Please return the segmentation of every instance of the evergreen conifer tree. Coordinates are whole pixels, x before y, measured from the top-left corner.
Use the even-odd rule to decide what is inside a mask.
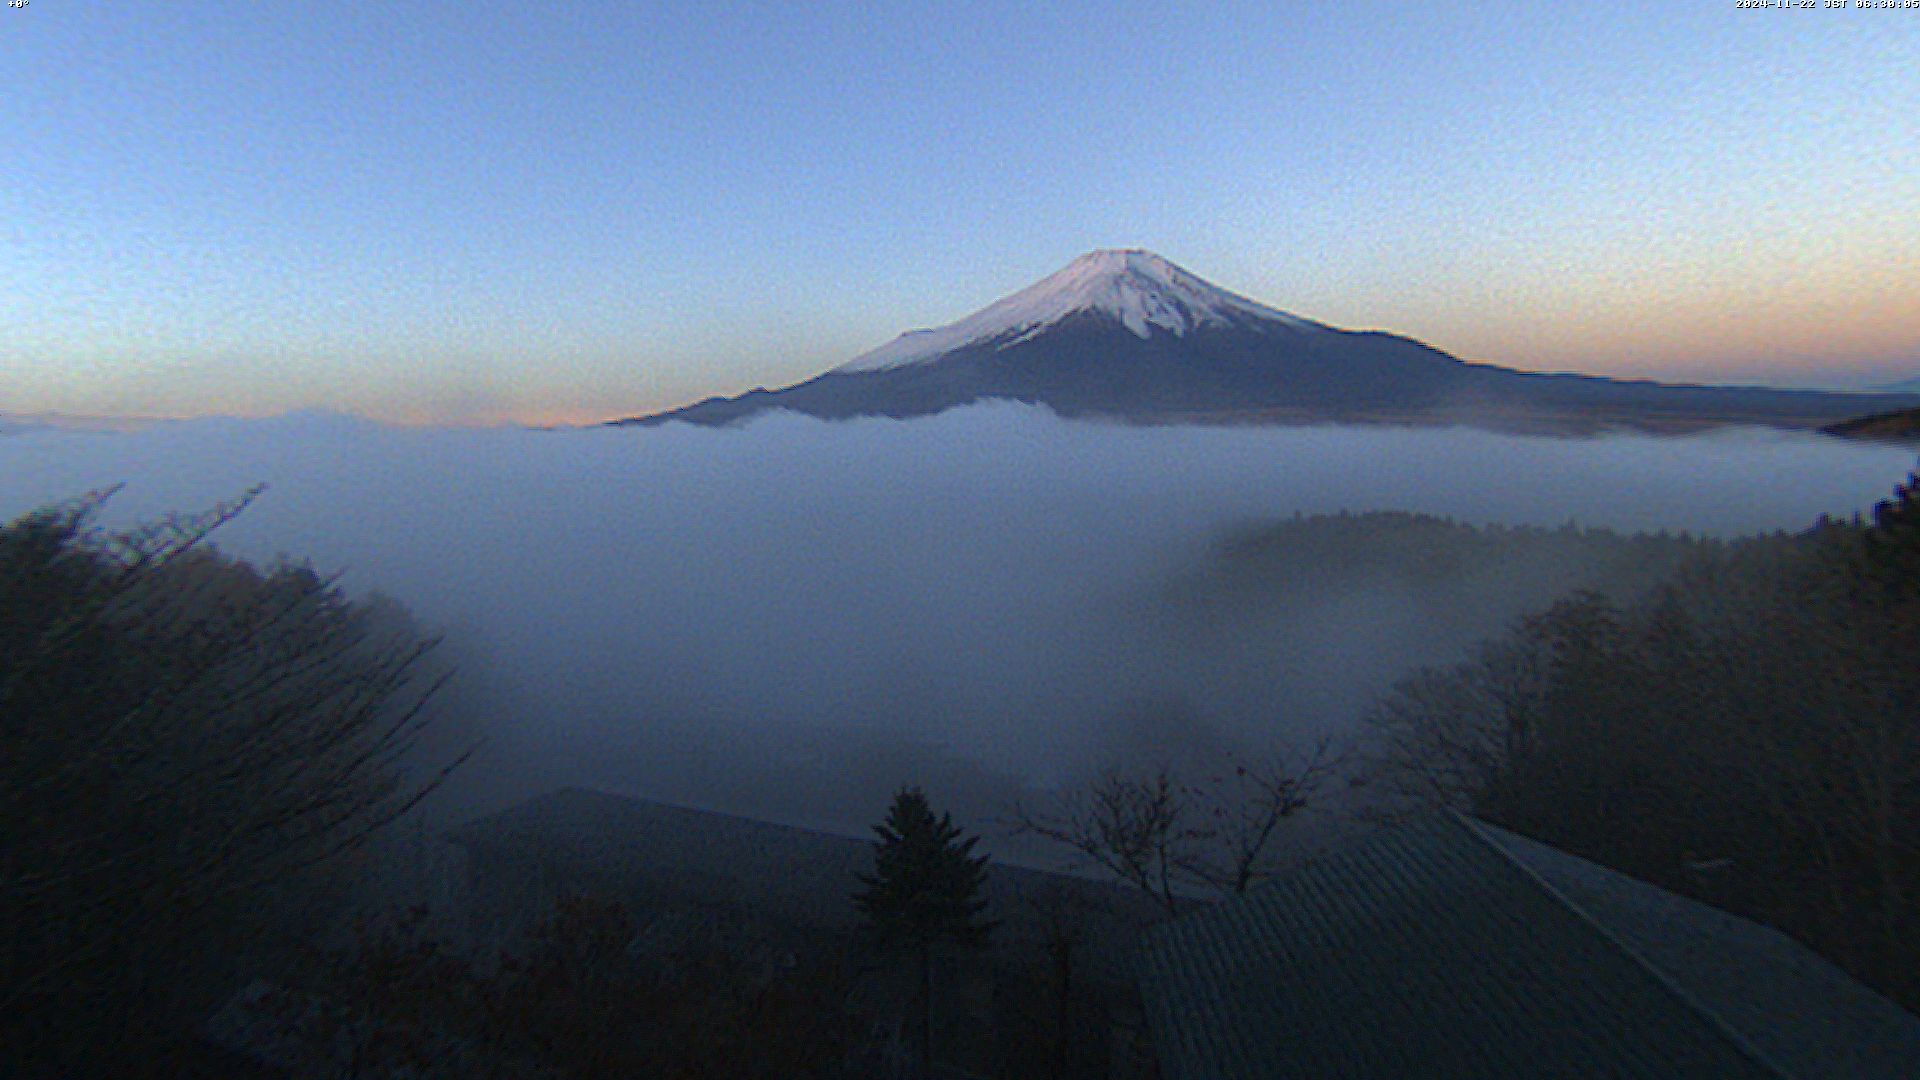
[[[1910,608],[1920,601],[1920,469],[1910,474],[1906,482],[1896,486],[1893,496],[1874,505],[1872,527],[1865,533],[1870,570],[1887,592],[1887,599],[1896,606]]]
[[[919,970],[916,1015],[922,1075],[931,1070],[931,1003],[933,950],[943,941],[970,948],[982,944],[993,926],[979,918],[987,905],[979,896],[985,880],[987,857],[971,855],[979,837],[965,837],[947,814],[935,815],[923,791],[906,787],[896,794],[886,821],[876,827],[875,873],[859,876],[866,887],[853,898],[883,943],[910,948]]]

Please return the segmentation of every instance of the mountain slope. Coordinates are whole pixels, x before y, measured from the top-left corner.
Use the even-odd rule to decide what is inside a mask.
[[[1827,426],[1821,429],[1824,434],[1871,441],[1909,442],[1920,441],[1920,408],[1915,408],[1860,417]]]
[[[999,349],[1025,342],[1072,317],[1091,314],[1121,325],[1138,338],[1150,340],[1155,331],[1179,337],[1204,327],[1277,324],[1297,329],[1325,329],[1320,325],[1268,307],[1214,286],[1150,252],[1135,250],[1097,251],[1081,257],[1057,273],[962,320],[939,329],[912,331],[833,370],[845,374],[879,371],[930,361],[970,345],[990,344]]]
[[[1684,429],[1734,421],[1810,427],[1867,412],[1920,403],[1920,397],[1664,385],[1575,375],[1542,375],[1465,362],[1417,341],[1388,332],[1341,330],[1275,309],[1220,288],[1147,251],[1090,252],[1042,281],[943,328],[911,332],[829,371],[786,389],[712,398],[678,410],[614,423],[730,423],[776,407],[824,418],[919,416],[990,398],[1041,404],[1064,416],[1095,416],[1142,422],[1469,422],[1520,429],[1590,430],[1619,425]]]

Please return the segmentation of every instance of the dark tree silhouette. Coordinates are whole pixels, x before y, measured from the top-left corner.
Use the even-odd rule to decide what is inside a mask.
[[[1588,858],[1780,928],[1910,1007],[1920,1002],[1920,721],[1920,475],[1875,506],[1871,522],[1822,519],[1805,532],[1752,538],[1702,552],[1653,593],[1623,606],[1596,594],[1575,594],[1532,616],[1461,664],[1415,672],[1393,687],[1371,711],[1373,775],[1386,798],[1399,804],[1459,807]]]
[[[1307,808],[1344,764],[1329,742],[1321,741],[1303,754],[1283,754],[1263,763],[1238,764],[1190,784],[1164,763],[1148,775],[1109,770],[1084,789],[1067,793],[1049,810],[1014,807],[1014,833],[1034,835],[1071,849],[1083,860],[1134,886],[1153,899],[1170,916],[1178,915],[1196,892],[1238,896],[1271,877],[1283,848],[1283,824]]]
[[[0,1044],[22,1047],[15,1023],[55,1058],[108,1052],[93,1033],[112,1025],[123,1048],[170,1037],[198,992],[217,992],[221,964],[306,899],[314,869],[349,851],[415,804],[445,773],[423,770],[411,754],[436,684],[416,680],[431,645],[408,622],[376,628],[370,606],[352,602],[308,567],[288,563],[263,572],[214,552],[202,542],[253,498],[124,533],[107,533],[91,524],[110,490],[0,526],[0,928]]]
[[[922,1075],[931,1073],[931,1008],[933,951],[942,942],[973,948],[983,943],[993,925],[981,919],[987,903],[979,896],[985,880],[987,857],[971,855],[979,837],[965,837],[947,814],[935,815],[923,791],[907,787],[896,794],[886,821],[876,827],[875,873],[860,876],[866,888],[855,895],[855,903],[884,943],[909,947],[917,965],[918,991],[915,1004]]]

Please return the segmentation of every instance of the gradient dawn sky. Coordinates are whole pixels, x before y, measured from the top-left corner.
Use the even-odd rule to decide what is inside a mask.
[[[1737,10],[1735,0],[1590,3],[806,4],[527,2],[258,3],[33,0],[0,12],[0,412],[177,415],[329,408],[409,421],[571,421],[620,416],[806,377],[911,328],[949,322],[1097,247],[1148,247],[1222,286],[1323,322],[1407,333],[1466,358],[1528,368],[1703,380],[1858,386],[1920,375],[1920,10]]]

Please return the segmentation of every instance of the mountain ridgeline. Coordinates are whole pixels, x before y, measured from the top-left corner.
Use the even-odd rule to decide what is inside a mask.
[[[1875,441],[1898,442],[1920,442],[1920,407],[1850,419],[1822,428],[1824,433],[1840,437]]]
[[[1464,423],[1507,430],[1581,434],[1613,428],[1683,431],[1736,423],[1807,429],[1870,413],[1920,405],[1920,394],[1857,394],[1763,388],[1678,385],[1571,374],[1540,374],[1463,361],[1431,346],[1390,332],[1344,330],[1279,311],[1220,288],[1147,251],[1094,251],[1040,282],[947,327],[912,332],[823,374],[781,390],[762,389],[613,423],[726,425],[777,408],[827,419],[924,416],[989,398],[1044,405],[1060,415],[1148,423]]]

